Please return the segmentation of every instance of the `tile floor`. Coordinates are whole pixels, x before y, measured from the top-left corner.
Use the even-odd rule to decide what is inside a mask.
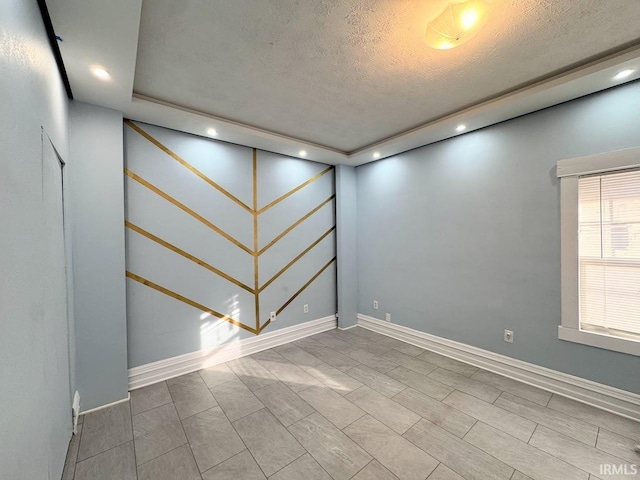
[[[640,439],[640,424],[471,366],[361,328],[344,331],[334,330],[131,392],[131,401],[87,415],[70,446],[63,480],[260,480],[375,480],[451,480],[526,479],[572,480],[640,478],[640,470],[634,475],[632,465],[640,463],[640,457],[632,448]],[[601,465],[627,465],[626,474],[606,474]]]

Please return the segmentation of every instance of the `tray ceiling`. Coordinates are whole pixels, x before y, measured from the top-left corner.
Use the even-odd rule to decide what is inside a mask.
[[[469,106],[579,64],[639,40],[640,2],[625,0],[493,0],[490,20],[476,38],[457,49],[441,51],[428,48],[423,40],[426,22],[440,11],[447,2],[418,0],[274,0],[257,2],[244,0],[143,0],[134,83],[134,93],[349,153]]]

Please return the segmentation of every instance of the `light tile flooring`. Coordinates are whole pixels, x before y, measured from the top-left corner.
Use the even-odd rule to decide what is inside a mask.
[[[361,328],[344,331],[334,330],[131,392],[131,401],[87,415],[70,447],[63,479],[88,480],[238,480],[270,479],[281,480],[374,480],[419,479],[440,480],[537,479],[554,480],[625,479],[640,478],[631,466],[640,462],[633,448],[640,439],[640,424],[477,368]],[[626,474],[609,474],[606,464],[626,469]]]

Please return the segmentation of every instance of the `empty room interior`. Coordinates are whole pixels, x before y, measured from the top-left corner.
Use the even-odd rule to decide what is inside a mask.
[[[0,480],[640,480],[640,0],[1,0],[0,13]]]

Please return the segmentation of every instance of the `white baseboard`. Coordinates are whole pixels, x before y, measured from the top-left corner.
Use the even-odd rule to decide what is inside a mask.
[[[571,399],[632,419],[640,421],[640,395],[553,370],[478,348],[395,324],[390,323],[358,313],[358,325],[362,327],[472,365]]]
[[[126,402],[130,400],[130,394],[128,393],[126,398],[104,405],[80,412],[80,415],[85,415],[91,413],[110,407],[114,406],[121,403]]]
[[[352,329],[359,326],[358,325],[357,323],[348,327],[338,327],[339,330],[344,331]]]
[[[336,328],[337,318],[333,315],[259,335],[254,337],[225,343],[212,349],[202,350],[178,356],[132,368],[128,370],[129,384],[129,391],[188,373],[255,353],[325,331]]]

